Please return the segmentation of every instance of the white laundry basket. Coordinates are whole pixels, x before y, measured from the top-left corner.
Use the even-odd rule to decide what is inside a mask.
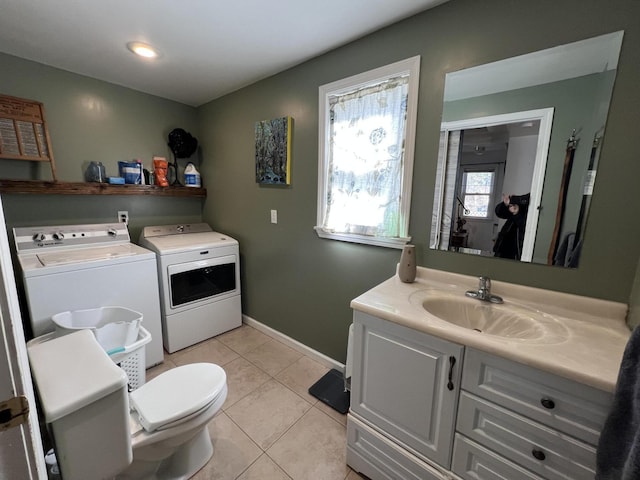
[[[130,391],[134,390],[145,383],[145,345],[151,341],[151,334],[141,326],[143,314],[125,307],[111,306],[82,310],[61,312],[52,316],[52,320],[57,330],[63,333],[69,333],[81,329],[90,329],[94,334],[98,342],[116,364],[124,370],[128,377]]]
[[[140,326],[139,328],[137,341],[130,345],[116,352],[110,354],[111,359],[127,373],[128,381],[129,391],[133,391],[143,385],[146,381],[145,364],[145,345],[151,341],[151,335],[144,327]]]

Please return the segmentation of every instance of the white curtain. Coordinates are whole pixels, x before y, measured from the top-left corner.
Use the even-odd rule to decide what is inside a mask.
[[[441,131],[438,162],[436,176],[437,180],[434,195],[434,206],[432,218],[430,247],[446,251],[449,247],[449,243],[453,212],[455,205],[455,191],[460,148],[461,130],[454,131]]]
[[[328,167],[327,207],[325,211],[323,227],[326,231],[385,237],[400,237],[400,198],[402,190],[402,174],[407,102],[408,77],[399,77],[330,98],[330,124],[329,137],[330,159]]]

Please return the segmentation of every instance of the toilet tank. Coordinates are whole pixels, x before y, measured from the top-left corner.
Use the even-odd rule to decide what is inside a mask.
[[[35,339],[26,344],[32,375],[39,395],[42,413],[52,435],[58,464],[65,480],[80,480],[109,478],[114,476],[132,462],[132,452],[129,429],[129,409],[126,373],[114,364],[89,330],[81,330],[64,336],[46,335]]]

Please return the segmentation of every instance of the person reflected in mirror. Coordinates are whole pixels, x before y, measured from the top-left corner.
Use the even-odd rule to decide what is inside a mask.
[[[530,199],[530,193],[523,195],[509,195],[503,194],[503,201],[497,204],[495,208],[495,212],[498,217],[506,220],[498,235],[493,248],[494,256],[504,258],[520,260],[522,252],[527,216]]]

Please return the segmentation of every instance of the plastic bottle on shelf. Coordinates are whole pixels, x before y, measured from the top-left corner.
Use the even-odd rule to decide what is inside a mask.
[[[184,171],[185,179],[185,186],[190,187],[201,187],[201,178],[200,174],[192,162],[189,162],[186,166]]]
[[[138,164],[140,175],[139,181],[135,183],[137,183],[143,185],[145,184],[144,170],[142,161],[140,159],[136,159],[135,162]]]
[[[153,156],[153,162],[154,170],[155,184],[162,187],[166,187],[170,184],[167,179],[167,175],[168,163],[165,157]]]

